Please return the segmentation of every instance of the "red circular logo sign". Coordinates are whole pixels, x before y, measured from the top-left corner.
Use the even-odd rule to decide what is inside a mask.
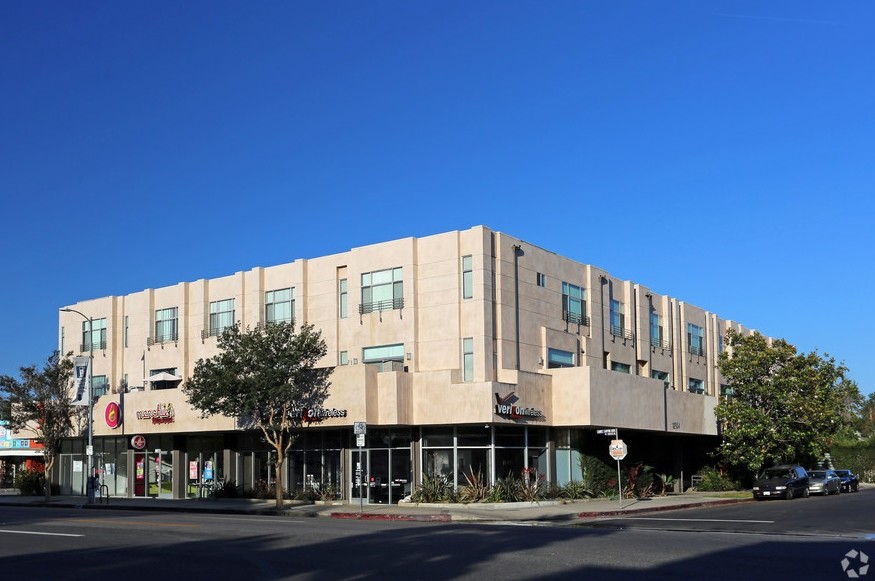
[[[105,421],[107,426],[112,429],[117,428],[121,423],[120,405],[116,402],[109,402],[105,409]]]
[[[136,435],[131,438],[131,444],[134,449],[139,450],[143,450],[146,445],[146,441],[144,436],[140,435]]]

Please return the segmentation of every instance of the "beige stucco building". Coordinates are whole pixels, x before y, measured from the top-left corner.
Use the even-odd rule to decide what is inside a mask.
[[[60,351],[93,356],[94,414],[94,458],[114,494],[184,497],[199,494],[206,480],[227,479],[252,489],[270,480],[268,453],[256,434],[237,430],[234,418],[203,418],[188,405],[180,387],[199,359],[216,354],[216,336],[231,323],[253,328],[271,321],[294,319],[319,328],[330,350],[321,365],[334,367],[329,396],[321,410],[312,410],[287,468],[291,488],[308,487],[359,502],[356,474],[360,451],[366,502],[398,502],[424,474],[442,473],[460,482],[473,470],[492,480],[533,467],[559,485],[579,476],[576,456],[582,448],[607,453],[610,438],[595,434],[598,428],[618,428],[631,457],[687,480],[718,433],[713,411],[722,391],[716,364],[726,329],[746,330],[701,308],[502,233],[480,226],[466,230],[379,243],[342,253],[128,294],[78,302],[59,311]],[[67,494],[83,490],[84,438],[72,438],[62,455],[60,485]],[[361,450],[353,432],[354,422],[366,422],[367,436]]]

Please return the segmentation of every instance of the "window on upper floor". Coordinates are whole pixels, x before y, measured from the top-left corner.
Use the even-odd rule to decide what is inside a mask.
[[[108,386],[107,377],[104,375],[97,375],[92,377],[92,396],[96,398],[107,394],[108,390]]]
[[[215,336],[219,335],[225,330],[235,324],[235,300],[234,298],[210,302],[209,329],[209,336]]]
[[[612,362],[611,367],[612,371],[629,374],[631,373],[631,365],[618,362]]]
[[[82,339],[81,352],[88,352],[94,350],[101,349],[105,350],[107,347],[107,327],[106,318],[102,318],[82,322]]]
[[[703,328],[692,323],[688,323],[687,328],[688,348],[690,353],[696,355],[703,356],[705,355],[704,344],[704,335]]]
[[[563,319],[569,323],[588,326],[589,324],[589,319],[586,314],[586,290],[580,287],[563,281],[562,286],[562,299]]]
[[[670,382],[669,375],[667,372],[656,370],[651,370],[651,378],[663,381],[664,385],[666,389],[670,388]]]
[[[340,319],[344,319],[348,317],[348,289],[347,287],[348,283],[346,278],[338,280],[338,314]]]
[[[666,348],[667,345],[664,339],[664,332],[663,319],[655,312],[651,312],[650,317],[650,344],[655,347]]]
[[[631,331],[626,328],[625,311],[625,305],[618,300],[610,299],[610,320],[611,334],[617,337],[628,339],[632,337]]]
[[[181,378],[177,376],[177,368],[160,368],[150,370],[149,377],[145,379],[150,382],[152,390],[174,389],[180,385]]]
[[[178,340],[178,307],[171,308],[159,309],[155,311],[154,336],[154,342],[158,344]]]
[[[462,299],[468,299],[473,297],[473,259],[471,255],[462,256]]]
[[[536,280],[537,286],[542,287],[546,287],[546,275],[543,273],[538,272],[540,273],[536,273]]]
[[[339,364],[342,366],[348,365],[349,363],[348,351],[340,351],[339,356]]]
[[[403,308],[403,267],[389,269],[361,274],[361,303],[359,308],[360,314],[369,313],[379,311]]]
[[[282,289],[265,292],[265,323],[289,323],[294,321],[295,305],[295,289],[293,287]]]
[[[700,394],[704,394],[704,381],[700,379],[689,378],[688,383],[688,390],[692,393]]]
[[[469,337],[463,339],[462,344],[463,372],[463,381],[468,382],[473,381],[474,371],[474,347],[473,338]]]
[[[562,350],[552,348],[548,348],[547,357],[547,368],[559,368],[574,367],[576,363],[574,353]]]
[[[733,389],[730,385],[724,384],[720,384],[720,395],[727,399],[731,399],[735,393]]]
[[[367,364],[376,364],[380,366],[381,371],[387,371],[394,370],[399,371],[403,369],[404,351],[404,344],[387,345],[366,347],[362,351],[362,363]]]

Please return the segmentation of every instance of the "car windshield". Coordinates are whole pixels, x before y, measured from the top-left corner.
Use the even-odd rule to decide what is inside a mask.
[[[790,472],[786,469],[776,469],[768,469],[764,471],[760,478],[763,479],[773,479],[790,478]]]
[[[812,478],[826,478],[827,475],[825,471],[811,471],[813,472],[809,472],[809,476]]]

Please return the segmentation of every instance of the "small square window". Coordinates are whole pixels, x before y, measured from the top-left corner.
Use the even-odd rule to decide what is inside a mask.
[[[546,287],[546,275],[543,273],[537,273],[537,286],[542,287]]]

